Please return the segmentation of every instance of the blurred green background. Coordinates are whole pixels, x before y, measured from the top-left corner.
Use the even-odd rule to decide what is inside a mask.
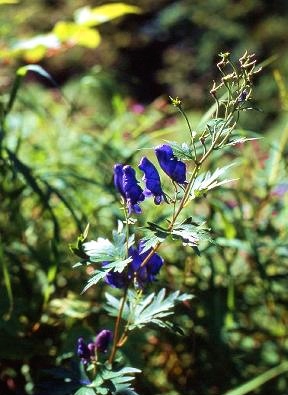
[[[249,112],[240,120],[239,130],[249,136],[264,138],[214,156],[209,163],[210,170],[234,161],[238,163],[228,175],[241,178],[231,186],[213,191],[191,208],[191,216],[205,218],[218,245],[200,246],[201,256],[197,257],[189,248],[176,243],[162,248],[166,268],[159,280],[159,286],[193,293],[195,297],[189,307],[178,308],[177,322],[184,328],[185,336],[180,337],[165,331],[160,334],[152,329],[136,335],[125,348],[126,360],[143,370],[136,383],[138,394],[195,395],[241,395],[246,393],[288,395],[287,364],[287,283],[288,261],[287,227],[288,207],[287,147],[288,135],[288,35],[287,31],[288,1],[233,0],[142,0],[123,3],[79,0],[0,0],[0,251],[1,273],[0,326],[0,394],[70,395],[79,386],[75,342],[79,334],[88,337],[104,327],[111,327],[112,323],[101,307],[105,287],[91,288],[85,295],[80,295],[89,273],[71,268],[76,260],[67,247],[90,222],[90,238],[109,237],[121,214],[112,182],[112,169],[115,162],[136,164],[140,157],[139,148],[148,148],[165,140],[185,141],[189,136],[185,123],[169,104],[169,96],[181,96],[192,127],[197,128],[200,118],[212,104],[209,91],[217,73],[217,53],[229,51],[235,60],[246,50],[253,52],[264,67],[257,79],[254,99],[259,111]],[[10,112],[5,113],[18,68],[28,64],[41,65],[53,79],[29,71],[22,79]],[[162,216],[161,208],[152,217],[148,206],[141,222]],[[249,387],[240,386],[253,379]]]

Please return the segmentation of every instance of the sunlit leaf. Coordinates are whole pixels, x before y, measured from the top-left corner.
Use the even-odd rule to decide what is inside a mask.
[[[114,3],[112,4],[106,4],[98,7],[92,8],[88,6],[78,9],[75,13],[75,19],[76,23],[80,25],[91,26],[95,26],[101,24],[129,13],[136,14],[140,14],[140,8],[130,5],[123,3]]]
[[[191,299],[194,297],[188,294],[182,294],[178,291],[172,293],[166,297],[166,290],[162,289],[158,294],[153,293],[143,298],[141,294],[130,291],[128,295],[128,302],[126,302],[124,306],[122,318],[128,322],[128,329],[131,330],[152,324],[162,327],[173,329],[173,324],[165,317],[172,316],[174,307],[180,302]],[[116,316],[122,300],[119,300],[107,293],[105,294],[107,302],[105,308],[111,316]]]
[[[95,395],[95,393],[94,389],[87,387],[82,387],[73,395]]]
[[[23,80],[23,79],[27,74],[30,71],[34,72],[47,79],[55,86],[57,87],[56,83],[49,73],[44,70],[41,66],[32,64],[28,64],[30,65],[26,65],[19,68],[18,69],[16,73],[16,77],[11,90],[8,102],[5,109],[5,115],[7,115],[11,110],[15,101],[17,94]]]
[[[15,4],[19,3],[19,0],[0,0],[0,5],[11,4]]]
[[[132,391],[130,393],[137,395],[137,393],[133,392],[133,388],[131,386],[131,382],[135,379],[134,375],[141,372],[141,370],[131,367],[125,367],[121,369],[116,370],[107,368],[106,366],[102,366],[97,373],[98,373],[93,381],[93,385],[95,389],[95,393],[100,395],[105,394],[125,394],[126,391]],[[127,395],[130,392],[126,392]]]
[[[62,42],[68,42],[73,45],[81,45],[90,48],[96,48],[100,44],[101,38],[99,33],[97,30],[71,22],[59,21],[54,27],[53,32],[58,39]]]
[[[186,220],[180,224],[175,224],[171,232],[174,238],[181,239],[183,244],[192,247],[198,247],[200,241],[208,241],[211,243],[215,243],[211,237],[210,233],[210,229],[206,227],[205,222],[199,223],[194,222],[191,217]]]
[[[31,38],[23,39],[19,41],[14,45],[13,49],[18,50],[29,50],[35,48],[39,46],[42,46],[46,48],[58,48],[60,47],[60,43],[56,36],[54,34],[50,33],[49,34],[39,35],[35,36]]]
[[[208,191],[215,188],[237,180],[238,179],[225,179],[221,181],[218,181],[218,178],[222,176],[228,169],[235,165],[236,164],[232,164],[225,166],[221,168],[218,168],[212,173],[209,171],[205,173],[200,174],[195,180],[193,184],[192,188],[190,192],[190,199],[194,199],[201,196],[207,192]]]

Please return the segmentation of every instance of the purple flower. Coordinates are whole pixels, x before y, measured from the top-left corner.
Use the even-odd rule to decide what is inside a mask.
[[[120,288],[118,289],[124,288],[127,283],[127,276],[125,272],[124,271],[120,273],[121,272],[114,272],[114,271],[108,273],[105,278],[105,282],[109,285],[114,288]]]
[[[82,364],[86,365],[94,359],[95,359],[95,354],[99,351],[104,353],[107,352],[108,347],[113,337],[113,333],[109,330],[104,329],[98,333],[94,342],[89,342],[88,346],[82,337],[78,338],[77,345],[77,354],[79,358],[81,358]]]
[[[85,365],[89,362],[90,362],[91,356],[90,350],[82,337],[79,337],[77,343],[77,354],[78,356]]]
[[[137,285],[141,288],[143,288],[145,284],[154,281],[156,276],[159,272],[164,262],[162,258],[155,252],[149,259],[146,264],[142,268],[141,266],[143,262],[151,252],[152,248],[147,251],[143,253],[142,251],[144,250],[145,244],[143,240],[141,240],[137,248],[130,248],[129,253],[132,258],[132,261],[130,265],[128,270],[128,274],[130,278],[136,279]]]
[[[152,255],[144,266],[141,266],[146,257],[151,253],[152,249],[151,247],[148,251],[143,252],[145,245],[144,241],[142,239],[139,243],[138,247],[130,247],[128,252],[132,260],[127,269],[120,273],[118,272],[111,272],[106,275],[105,280],[106,283],[115,288],[123,288],[131,281],[135,280],[138,287],[142,288],[148,283],[154,281],[156,276],[159,272],[164,262],[162,258],[156,252]],[[107,265],[107,262],[103,262],[103,266]]]
[[[125,167],[121,164],[115,164],[114,167],[114,184],[117,191],[121,194],[124,199],[126,198],[125,192],[123,186],[123,167]]]
[[[123,167],[123,187],[127,201],[129,215],[130,214],[134,211],[136,215],[141,213],[141,209],[139,205],[138,204],[139,202],[144,201],[145,197],[142,188],[138,185],[138,181],[136,180],[135,171],[131,166],[128,165]]]
[[[155,148],[155,152],[159,163],[163,171],[174,181],[180,184],[184,184],[186,180],[186,167],[185,163],[177,159],[174,155],[172,148],[168,144],[164,144]]]
[[[143,157],[140,162],[138,166],[140,170],[144,172],[143,180],[145,181],[146,189],[143,194],[146,196],[154,195],[154,203],[158,205],[160,204],[163,199],[164,201],[164,194],[162,190],[161,185],[160,177],[156,168],[146,157]]]
[[[110,271],[105,277],[104,279],[106,283],[107,284],[114,288],[122,289],[123,288],[127,285],[128,278],[127,276],[127,272],[125,271],[120,272]],[[105,261],[102,263],[102,267],[106,268],[104,267],[110,262]]]
[[[104,329],[96,336],[95,343],[94,343],[97,350],[98,350],[101,352],[102,352],[106,353],[109,345],[113,337],[113,333],[109,330]]]
[[[116,164],[114,167],[114,184],[116,188],[120,193],[127,203],[129,213],[130,215],[133,211],[136,215],[141,213],[141,209],[138,203],[144,200],[145,196],[142,189],[139,185],[135,175],[135,171],[132,167],[128,165],[124,166],[121,164]]]

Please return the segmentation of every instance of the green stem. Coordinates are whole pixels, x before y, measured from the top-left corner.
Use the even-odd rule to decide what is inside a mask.
[[[120,321],[121,323],[122,315],[123,311],[127,297],[128,289],[128,284],[125,288],[123,298],[121,302],[121,304],[115,324],[113,337],[113,341],[111,353],[109,359],[109,363],[112,364],[114,360],[117,349],[117,346],[119,339]]]
[[[184,118],[185,119],[188,126],[189,131],[191,140],[191,143],[193,147],[194,153],[194,159],[196,163],[197,161],[197,154],[195,145],[194,140],[192,129],[190,123],[186,114],[184,110],[182,109],[181,105],[182,104],[178,105],[178,109],[181,114]]]

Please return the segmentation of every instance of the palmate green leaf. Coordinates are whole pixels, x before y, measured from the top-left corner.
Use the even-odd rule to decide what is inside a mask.
[[[111,316],[117,317],[118,315],[120,306],[122,302],[122,299],[118,299],[110,294],[111,293],[105,293],[105,298],[106,296],[107,303],[104,307],[107,312]],[[127,302],[124,305],[124,306],[122,314],[122,318],[127,321],[129,316],[129,306]],[[135,293],[132,291],[128,291],[128,300],[132,301],[135,297]]]
[[[81,387],[81,388],[77,390],[77,392],[73,395],[95,395],[96,393],[94,389],[93,388],[85,387]]]
[[[203,195],[204,195],[210,190],[228,183],[236,180],[238,179],[225,179],[221,181],[218,181],[218,178],[222,176],[227,170],[233,166],[235,166],[235,162],[231,164],[220,168],[218,168],[212,173],[209,171],[205,173],[200,174],[195,180],[193,184],[193,186],[190,192],[190,199],[192,200]]]
[[[89,279],[86,285],[82,290],[82,294],[88,290],[91,286],[95,285],[101,280],[105,278],[109,272],[114,271],[118,272],[122,272],[125,268],[132,260],[132,259],[133,258],[129,257],[127,259],[114,261],[108,264],[100,269],[96,269],[93,273],[92,277]],[[81,262],[75,265],[73,266],[76,267],[82,264]]]
[[[151,222],[147,222],[148,227],[142,228],[142,229],[144,237],[143,238],[144,243],[145,247],[143,249],[143,253],[154,247],[159,243],[162,243],[170,234],[168,231],[156,224]]]
[[[105,265],[95,269],[82,292],[83,293],[93,285],[97,284],[100,280],[106,277],[109,272],[113,271],[121,273],[133,259],[130,257],[126,258],[127,250],[126,235],[123,231],[123,224],[120,220],[118,223],[118,230],[113,231],[113,240],[112,242],[108,239],[100,237],[98,239],[83,243],[83,236],[78,237],[77,246],[71,249],[76,254],[84,259],[80,262],[76,263],[73,267],[78,267],[87,264],[105,262]],[[128,248],[134,244],[134,235],[128,239]]]
[[[171,147],[175,156],[179,159],[181,160],[185,160],[189,161],[194,160],[194,152],[192,147],[188,147],[190,146],[186,143],[178,143],[174,141],[167,141],[167,142]]]
[[[123,231],[123,223],[119,222],[117,231],[113,230],[113,241],[100,237],[96,241],[94,240],[90,241],[83,244],[83,251],[89,258],[89,262],[101,262],[105,261],[114,263],[114,265],[119,267],[121,266],[115,263],[116,262],[121,262],[125,260],[127,247],[126,240],[126,235]],[[128,243],[128,248],[134,244],[134,236],[130,236]]]
[[[205,222],[199,223],[194,222],[192,218],[190,217],[180,224],[174,226],[171,232],[173,238],[177,239],[181,239],[184,246],[190,246],[197,249],[198,253],[198,246],[201,241],[207,241],[214,244],[214,240],[211,237],[210,233],[210,229],[205,226]]]
[[[180,295],[180,291],[176,291],[171,294],[165,298],[166,290],[162,289],[158,294],[154,294],[150,295],[145,298],[138,304],[137,304],[128,327],[131,330],[135,328],[141,328],[148,324],[153,323],[159,326],[168,327],[165,322],[162,319],[173,314],[173,310],[177,303],[186,300],[191,299],[193,295],[184,294]]]
[[[113,244],[109,239],[105,239],[105,238],[100,237],[96,239],[98,240],[92,240],[83,244],[83,249],[85,253],[89,258],[90,263],[91,262],[99,262],[108,261],[108,262],[112,261],[116,258],[119,258],[118,254]]]
[[[103,395],[108,394],[125,394],[125,391],[132,391],[132,394],[138,395],[137,394],[131,386],[131,382],[135,379],[134,375],[141,372],[141,370],[131,367],[125,367],[121,369],[114,370],[104,365],[98,370],[98,373],[93,381],[92,385],[94,389],[96,394]]]
[[[128,294],[128,300],[124,306],[122,318],[128,323],[128,330],[132,330],[136,328],[141,328],[148,325],[153,324],[161,327],[165,327],[180,332],[179,327],[178,329],[169,321],[165,318],[173,314],[173,309],[179,302],[191,299],[194,296],[187,294],[182,294],[178,291],[175,292],[166,297],[166,290],[162,289],[158,294],[153,293],[145,297],[141,297],[140,293],[130,291]],[[119,300],[109,294],[106,294],[107,306],[106,304],[105,309],[111,316],[117,316],[121,302],[121,300]]]
[[[221,131],[223,134],[225,131],[225,126],[226,120],[222,118],[214,118],[216,119],[212,119],[207,122],[206,127],[212,137],[217,134]]]

